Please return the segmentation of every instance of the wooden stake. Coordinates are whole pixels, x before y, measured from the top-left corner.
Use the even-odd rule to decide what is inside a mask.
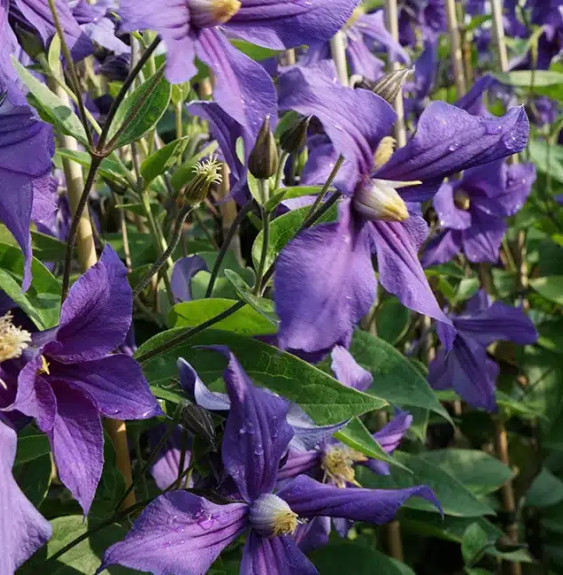
[[[336,67],[338,78],[342,85],[348,87],[349,83],[348,71],[346,53],[346,39],[343,32],[339,31],[334,35],[330,41],[331,55]]]
[[[450,35],[452,64],[458,99],[466,93],[466,85],[463,62],[463,57],[460,40],[460,34],[456,10],[455,0],[446,0],[446,7],[449,35]]]

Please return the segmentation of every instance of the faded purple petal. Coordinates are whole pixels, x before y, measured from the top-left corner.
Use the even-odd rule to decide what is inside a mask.
[[[191,280],[199,271],[208,270],[205,260],[200,255],[195,255],[181,258],[175,262],[170,281],[173,295],[176,303],[188,301],[192,300],[191,287]]]
[[[180,468],[180,463],[183,446],[183,437],[184,431],[178,426],[177,426],[160,451],[150,471],[159,489],[164,490],[171,486],[178,479]],[[156,447],[163,434],[167,432],[168,424],[161,424],[149,431],[149,436],[151,448]],[[189,467],[191,458],[191,452],[188,448],[185,453],[184,462],[184,467],[182,471],[186,471]],[[190,481],[187,486],[192,486]]]
[[[347,387],[351,387],[359,391],[364,391],[370,386],[373,381],[373,377],[371,373],[359,365],[349,351],[344,346],[336,345],[331,353],[331,368],[337,379]]]
[[[15,431],[3,423],[0,418],[0,519],[0,538],[2,542],[2,553],[0,553],[0,573],[7,575],[14,573],[18,567],[47,542],[52,532],[51,526],[27,499],[20,489],[13,477],[12,470],[16,454],[17,437]]]
[[[223,550],[247,528],[247,505],[239,503],[224,505],[218,505],[185,491],[174,491],[158,497],[146,507],[125,538],[112,546],[106,551],[103,562],[97,573],[114,564],[118,564],[143,571],[149,570],[154,575],[203,575]]]
[[[301,233],[286,245],[277,262],[274,283],[276,309],[281,321],[278,344],[284,349],[295,349],[311,352],[331,349],[335,344],[348,345],[355,325],[369,310],[375,299],[376,281],[372,266],[369,234],[366,223],[359,220],[351,211],[349,201],[341,204],[338,222],[316,226]]]

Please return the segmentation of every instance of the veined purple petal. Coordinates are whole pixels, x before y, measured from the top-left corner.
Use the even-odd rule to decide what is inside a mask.
[[[94,400],[97,408],[102,415],[109,418],[126,420],[135,419],[146,419],[163,414],[158,402],[152,393],[138,363],[132,358],[125,354],[115,354],[96,360],[74,364],[64,364],[52,362],[49,367],[50,371],[49,379],[63,381],[69,386],[87,393],[90,398]]]
[[[398,411],[392,421],[388,423],[379,431],[373,434],[373,437],[386,453],[392,453],[399,445],[404,435],[411,425],[413,418],[409,413],[402,411]],[[375,473],[382,475],[387,475],[390,473],[389,464],[383,461],[373,459],[369,459],[364,465]]]
[[[279,470],[277,475],[278,483],[285,485],[287,481],[296,477],[302,474],[306,474],[320,467],[321,453],[318,449],[313,449],[306,451],[292,448],[290,445],[285,462]]]
[[[174,491],[158,497],[146,507],[125,538],[112,546],[106,551],[103,562],[97,573],[111,565],[118,564],[143,571],[149,570],[153,575],[203,575],[223,550],[247,528],[247,505],[240,503],[218,505],[185,491]]]
[[[57,400],[57,412],[53,427],[48,433],[55,463],[61,480],[81,506],[87,515],[94,497],[102,472],[104,459],[103,452],[104,439],[102,425],[98,411],[92,401],[87,398],[83,392],[76,391],[65,384],[52,382],[51,384]]]
[[[55,341],[47,344],[44,349],[45,354],[66,363],[98,359],[117,348],[125,339],[131,323],[132,305],[132,292],[127,279],[127,270],[114,250],[107,244],[99,261],[79,278],[70,289],[68,296],[62,307],[60,324]]]
[[[331,368],[337,379],[347,387],[351,387],[360,391],[365,391],[373,383],[373,377],[371,373],[360,366],[345,347],[338,345],[331,351]]]
[[[200,255],[195,255],[181,258],[175,262],[170,281],[173,295],[176,303],[188,301],[192,300],[191,287],[191,280],[199,271],[208,270],[205,260]]]
[[[473,116],[461,109],[442,102],[432,102],[421,115],[416,133],[406,146],[396,151],[388,162],[374,173],[374,177],[381,179],[409,181],[421,180],[423,185],[402,189],[401,196],[407,201],[423,201],[429,198],[445,176],[482,164],[520,152],[526,145],[529,132],[529,123],[523,107],[512,108],[504,116],[497,118],[488,118]]]
[[[381,139],[389,134],[397,116],[386,101],[369,91],[360,89],[356,90],[341,86],[337,81],[331,64],[323,63],[315,67],[307,68],[293,68],[280,77],[278,83],[280,110],[293,110],[305,115],[314,115],[319,119],[337,151],[354,165],[356,172],[356,181],[350,183],[352,190],[361,176],[369,173],[373,164],[373,155]]]
[[[323,0],[242,0],[240,9],[224,27],[252,43],[280,50],[314,42],[321,40],[329,40],[348,20],[357,4],[357,0],[332,0],[329,4]]]
[[[266,538],[251,531],[244,548],[239,575],[318,575],[318,571],[299,548],[296,542],[289,536]]]
[[[364,39],[361,34],[349,31],[347,37],[346,53],[351,73],[359,75],[370,80],[374,80],[378,78],[384,73],[385,63],[376,56],[366,44]]]
[[[481,211],[474,211],[472,218],[472,227],[461,231],[461,235],[463,250],[468,260],[472,262],[487,262],[496,263],[499,258],[500,246],[508,225],[501,219],[489,215]]]
[[[348,345],[355,325],[369,310],[375,299],[376,281],[372,265],[369,232],[366,223],[361,221],[352,213],[349,202],[345,202],[340,206],[338,222],[316,226],[301,233],[289,242],[281,253],[277,263],[274,284],[276,309],[281,321],[278,344],[284,349],[295,349],[311,352],[331,349],[335,344]]]
[[[393,62],[401,62],[405,64],[410,64],[410,58],[408,54],[401,44],[395,40],[388,30],[384,20],[384,10],[378,11],[361,15],[353,28],[376,43],[381,47],[385,48],[390,55]],[[374,80],[378,78],[370,78]]]
[[[214,346],[213,349],[222,352],[228,359],[228,365],[224,375],[231,404],[231,408],[227,419],[222,448],[222,454],[225,468],[236,484],[245,501],[250,502],[256,499],[263,493],[270,493],[275,486],[277,470],[281,459],[293,435],[293,430],[286,420],[288,405],[286,401],[261,388],[255,387],[233,354],[225,346]]]
[[[331,436],[342,428],[349,422],[345,421],[330,425],[324,426],[317,426],[314,422],[303,410],[298,404],[292,404],[288,412],[287,417],[288,422],[294,430],[294,436],[291,441],[290,446],[303,451],[307,451],[312,449]]]
[[[52,532],[51,526],[27,499],[20,489],[13,477],[12,470],[16,454],[17,437],[15,431],[0,420],[0,538],[2,542],[2,553],[0,553],[0,572],[7,575],[11,574],[38,549],[45,544],[50,537]]]
[[[444,182],[440,187],[433,199],[433,204],[438,216],[440,225],[445,228],[459,230],[466,229],[471,226],[471,214],[469,211],[460,209],[455,205],[454,198],[454,192],[457,187],[448,182]]]
[[[456,230],[449,230],[439,234],[431,239],[428,243],[421,259],[421,263],[424,268],[445,263],[451,260],[456,254],[460,253],[462,243],[461,236],[461,232]]]
[[[293,511],[301,517],[310,518],[321,516],[335,517],[378,524],[383,524],[393,519],[397,511],[406,500],[415,496],[424,498],[441,510],[440,504],[430,488],[422,485],[404,489],[394,490],[387,490],[356,488],[341,488],[328,484],[322,484],[307,476],[303,475],[298,477],[279,492],[278,496],[285,500]]]
[[[210,67],[215,74],[214,99],[221,108],[242,126],[247,129],[254,139],[266,117],[270,116],[272,123],[277,116],[277,111],[275,89],[271,78],[262,66],[235,48],[220,31],[210,28],[201,30],[196,45],[197,56]]]
[[[6,92],[9,101],[14,105],[26,105],[25,91],[21,87],[19,77],[12,63],[12,55],[18,58],[18,53],[21,49],[10,25],[8,20],[9,8],[9,0],[0,0],[0,38],[2,38],[2,42],[0,42],[0,93]]]
[[[305,553],[309,553],[314,550],[328,544],[331,528],[331,518],[327,517],[315,517],[307,523],[301,524],[294,535],[294,538],[301,550]]]
[[[486,115],[490,117],[490,115],[483,101],[483,93],[498,81],[492,76],[486,73],[486,75],[477,80],[470,90],[456,102],[456,106],[465,110],[470,114],[479,116]]]
[[[183,358],[179,358],[177,362],[181,387],[192,400],[201,407],[210,411],[216,411],[220,412],[229,411],[231,406],[231,402],[228,395],[224,393],[213,392],[208,389],[206,385],[202,382],[194,368]]]

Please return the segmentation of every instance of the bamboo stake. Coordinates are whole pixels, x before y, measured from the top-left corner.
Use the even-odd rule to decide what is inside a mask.
[[[334,35],[330,41],[331,55],[336,67],[338,78],[342,85],[348,87],[349,83],[347,63],[346,52],[345,47],[346,39],[343,32],[339,31]]]
[[[459,26],[457,18],[455,0],[446,0],[446,7],[448,26],[451,44],[451,52],[452,64],[457,94],[458,99],[466,93],[466,85],[463,62],[463,56],[461,47]]]

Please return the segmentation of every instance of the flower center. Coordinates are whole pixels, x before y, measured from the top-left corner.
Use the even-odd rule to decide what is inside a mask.
[[[470,200],[469,196],[465,191],[461,190],[456,190],[454,193],[454,203],[457,208],[463,210],[469,210],[470,206]]]
[[[298,524],[298,517],[284,500],[273,494],[263,494],[251,506],[249,515],[250,523],[253,529],[261,535],[267,537],[272,537],[286,535],[291,535],[296,531]]]
[[[355,193],[353,200],[355,209],[367,219],[373,221],[377,220],[392,221],[405,221],[409,216],[408,210],[401,196],[397,193],[396,188],[404,187],[419,184],[419,181],[403,182],[375,179],[371,179],[362,183]]]
[[[12,322],[13,318],[11,312],[7,312],[4,316],[0,318],[0,363],[4,361],[20,357],[24,350],[28,347],[31,340],[31,335],[28,331],[14,326]]]
[[[187,0],[188,7],[190,12],[190,22],[195,26],[199,28],[211,27],[223,24],[227,22],[238,12],[241,7],[241,2],[238,0]]]
[[[330,446],[325,452],[321,461],[321,466],[325,473],[334,483],[338,488],[345,488],[348,483],[359,485],[355,479],[355,475],[354,464],[367,461],[367,458],[362,454],[343,445],[336,446]]]

